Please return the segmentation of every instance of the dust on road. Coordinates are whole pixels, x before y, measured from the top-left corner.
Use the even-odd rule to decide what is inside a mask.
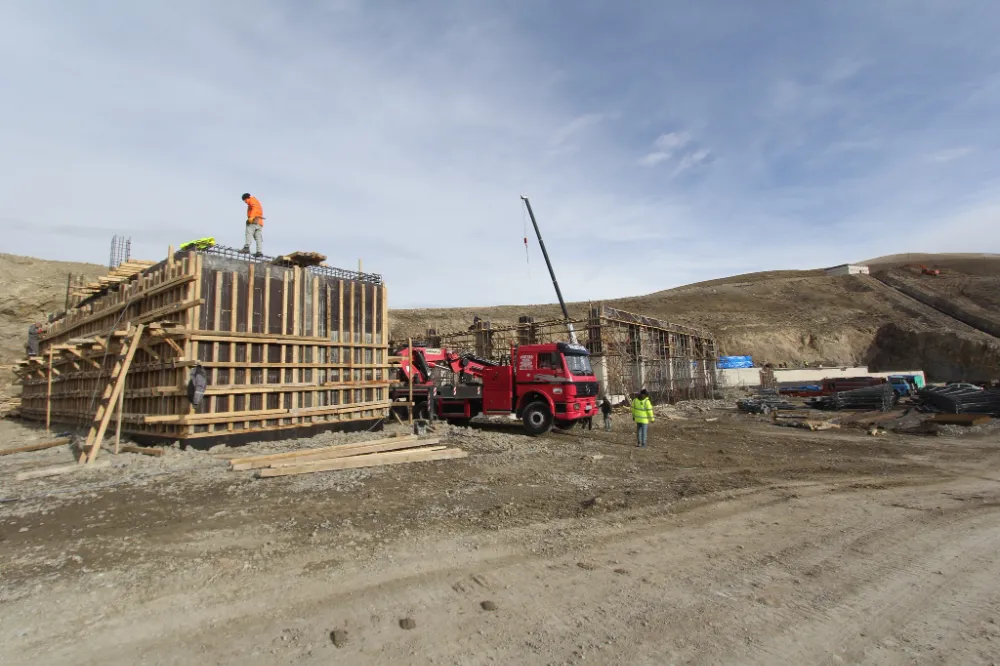
[[[976,437],[869,436],[859,430],[815,432],[784,429],[724,409],[656,421],[648,450],[638,451],[621,419],[615,432],[577,430],[532,439],[500,426],[450,430],[448,443],[470,451],[468,459],[267,479],[230,471],[208,452],[171,450],[162,458],[116,455],[111,469],[15,483],[16,470],[63,462],[69,452],[56,449],[0,458],[0,497],[16,500],[0,504],[0,632],[0,662],[13,664],[370,663],[761,663],[991,663],[1000,652],[1000,461],[995,434]],[[4,447],[42,438],[42,434],[0,421]],[[304,448],[365,437],[329,434],[284,445]],[[273,450],[282,443],[251,446],[253,453]]]

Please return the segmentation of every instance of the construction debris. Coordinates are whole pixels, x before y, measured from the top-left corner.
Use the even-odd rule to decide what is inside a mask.
[[[970,413],[962,414],[953,414],[939,413],[928,419],[929,423],[967,426],[977,426],[986,424],[993,420],[992,416],[984,414],[974,414]]]
[[[294,253],[279,256],[273,260],[273,264],[297,266],[302,268],[321,265],[327,259],[326,255],[314,252],[305,252],[299,251]]]

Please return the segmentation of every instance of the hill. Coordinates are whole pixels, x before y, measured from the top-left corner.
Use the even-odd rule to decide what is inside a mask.
[[[68,273],[83,275],[90,281],[107,272],[107,267],[93,264],[50,261],[8,254],[0,254],[0,367],[7,366],[17,359],[23,358],[28,326],[34,321],[43,321],[47,314],[64,309]],[[8,385],[14,376],[5,368],[0,371],[0,394]]]
[[[724,354],[752,354],[757,362],[797,364],[867,364],[886,369],[923,368],[936,380],[1000,378],[1000,340],[976,327],[1000,309],[1000,255],[904,254],[868,260],[874,276],[826,276],[822,270],[762,272],[712,280],[645,295],[608,301],[613,306],[714,332]],[[80,273],[93,278],[105,272],[104,266],[49,261],[0,254],[0,363],[8,364],[22,356],[27,324],[63,306],[67,272]],[[393,338],[422,337],[429,326],[442,331],[464,330],[476,315],[500,325],[513,323],[524,313],[545,320],[561,316],[557,304],[526,306],[513,305],[471,308],[393,309],[391,316]],[[942,300],[976,316],[963,321],[921,301]],[[912,263],[941,269],[941,276],[932,277],[923,274]],[[583,316],[589,304],[570,303],[571,314]],[[886,280],[906,288],[906,293],[879,280]]]

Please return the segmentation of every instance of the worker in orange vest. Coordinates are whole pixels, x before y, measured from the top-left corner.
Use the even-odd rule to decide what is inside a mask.
[[[262,252],[263,242],[262,238],[263,216],[262,207],[257,198],[248,193],[244,193],[241,198],[247,205],[247,215],[245,237],[245,244],[242,250],[243,253],[249,253],[251,240],[255,240],[256,250],[255,257],[259,258],[263,256]]]

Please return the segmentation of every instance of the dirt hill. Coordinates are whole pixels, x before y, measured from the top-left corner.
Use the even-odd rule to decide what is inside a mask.
[[[932,377],[943,380],[1000,378],[1000,340],[937,310],[869,276],[827,276],[822,270],[762,272],[712,280],[647,295],[608,301],[609,305],[683,324],[706,328],[717,336],[723,354],[750,354],[759,362],[788,363],[871,364],[880,369],[925,369]],[[871,260],[873,272],[905,271],[904,265],[915,262],[941,269],[940,278],[921,276],[947,297],[959,295],[984,308],[997,310],[1000,299],[1000,255],[898,255]],[[541,318],[559,317],[557,305],[393,311],[394,336],[422,336],[428,326],[447,331],[465,329],[475,315],[499,324],[516,322],[519,315],[526,314]],[[588,305],[577,303],[570,305],[571,315],[582,315]]]
[[[6,367],[14,361],[23,357],[28,327],[32,321],[43,321],[47,314],[64,309],[68,273],[83,275],[92,280],[107,272],[107,267],[99,265],[50,261],[8,254],[0,254],[0,394],[9,385],[13,376]]]
[[[826,276],[822,270],[762,272],[712,280],[642,296],[607,301],[610,305],[683,324],[705,328],[716,334],[723,354],[752,354],[757,362],[789,363],[870,364],[880,369],[924,368],[933,378],[943,380],[1000,378],[1000,340],[977,326],[1000,310],[1000,255],[902,255],[869,259],[874,276]],[[104,267],[90,264],[71,264],[0,254],[0,364],[8,364],[22,356],[27,324],[63,306],[67,272],[81,273],[92,278],[105,272]],[[392,337],[421,337],[429,326],[442,331],[464,330],[476,315],[498,324],[514,323],[524,313],[543,319],[559,317],[558,305],[396,310],[392,312]],[[960,312],[976,315],[962,321],[879,280],[888,279],[927,300],[939,299],[960,306]],[[927,276],[912,265],[940,269],[938,277]],[[578,302],[569,306],[573,314],[583,315],[588,304]],[[0,389],[10,379],[7,373],[0,378]]]

